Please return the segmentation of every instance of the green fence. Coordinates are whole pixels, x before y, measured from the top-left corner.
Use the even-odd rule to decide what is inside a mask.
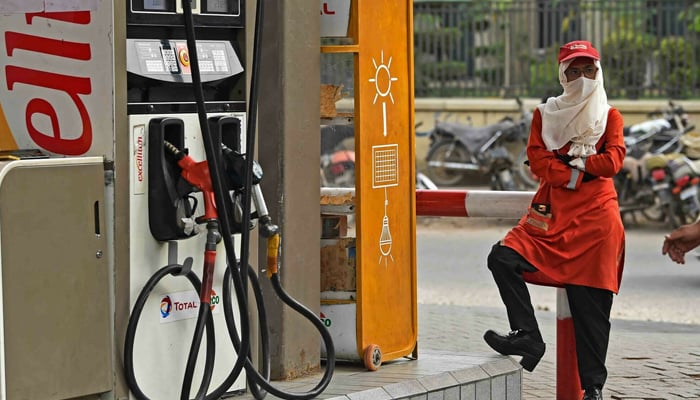
[[[542,97],[562,92],[557,79],[556,55],[561,44],[578,39],[589,40],[600,50],[608,97],[614,99],[662,98],[685,99],[700,99],[700,1],[660,0],[470,0],[414,0],[415,84],[415,97]],[[352,84],[352,60],[322,59],[322,80]]]
[[[693,1],[662,0],[552,1],[532,0],[520,1],[429,1],[415,0],[414,15],[416,97],[511,96],[537,97],[560,92],[556,67],[556,55],[561,44],[578,39],[590,40],[600,51],[606,86],[610,98],[700,98],[700,76],[698,44],[700,29],[700,3]]]

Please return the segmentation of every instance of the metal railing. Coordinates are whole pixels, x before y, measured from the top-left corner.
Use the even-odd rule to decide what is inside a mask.
[[[700,0],[414,0],[415,97],[542,97],[562,92],[558,81],[556,57],[559,46],[571,40],[582,39],[590,41],[600,50],[608,98],[620,99],[657,98],[700,99]],[[351,81],[352,73],[351,63],[340,64],[329,60],[322,64],[322,78],[345,82]]]
[[[416,97],[503,96],[539,97],[561,91],[557,77],[556,56],[560,45],[571,40],[582,39],[590,41],[600,50],[607,94],[612,98],[687,98],[700,96],[698,58],[698,29],[695,25],[700,16],[700,3],[694,1],[668,0],[660,1],[638,0],[571,0],[555,1],[537,0],[515,1],[455,1],[445,2],[414,0],[414,21]]]

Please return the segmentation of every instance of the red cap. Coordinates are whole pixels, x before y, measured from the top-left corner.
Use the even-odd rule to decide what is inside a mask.
[[[598,51],[594,48],[590,42],[586,41],[579,40],[577,41],[572,41],[560,47],[558,59],[558,63],[578,57],[586,57],[591,58],[595,60],[599,60],[600,58]]]

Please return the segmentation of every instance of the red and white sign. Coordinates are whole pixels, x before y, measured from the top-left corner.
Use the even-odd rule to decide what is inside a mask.
[[[351,0],[322,0],[320,3],[320,14],[321,22],[320,31],[321,37],[346,37],[348,31]]]
[[[102,1],[94,11],[66,11],[10,14],[0,16],[0,150],[39,148],[50,154],[72,156],[104,156],[113,160],[113,122],[114,118],[113,95],[114,83],[113,40],[111,3]],[[81,1],[70,1],[79,9]],[[94,2],[87,1],[86,6],[95,6]]]
[[[47,12],[74,11],[96,10],[100,0],[4,0],[0,2],[0,14],[28,13]]]

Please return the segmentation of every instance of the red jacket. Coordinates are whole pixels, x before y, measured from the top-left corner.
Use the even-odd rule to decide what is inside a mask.
[[[606,289],[615,293],[619,291],[624,263],[625,237],[614,185],[612,178],[621,169],[626,151],[623,138],[623,119],[618,110],[611,108],[608,114],[606,129],[596,146],[599,152],[586,158],[585,172],[599,177],[583,183],[583,173],[559,160],[554,152],[546,149],[541,135],[542,119],[539,109],[534,112],[527,151],[531,171],[540,178],[540,185],[533,199],[532,205],[516,226],[507,233],[502,244],[515,250],[549,278],[563,284],[572,284]],[[566,146],[557,152],[565,155],[570,145]]]

